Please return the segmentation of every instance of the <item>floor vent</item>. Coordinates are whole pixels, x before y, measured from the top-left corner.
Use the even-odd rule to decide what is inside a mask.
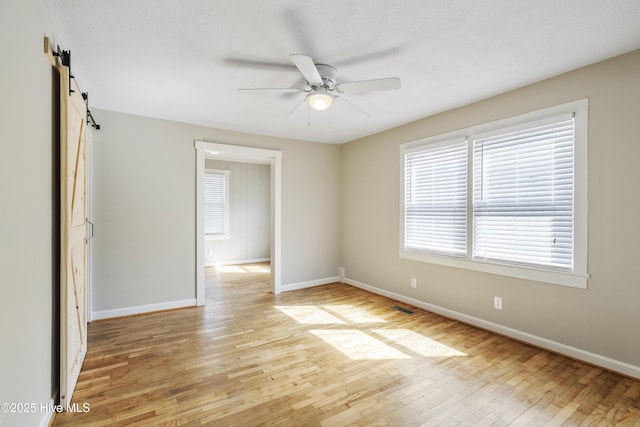
[[[397,311],[403,312],[403,313],[411,315],[415,313],[414,312],[410,310],[396,305],[397,306],[392,306],[392,310],[393,309]]]

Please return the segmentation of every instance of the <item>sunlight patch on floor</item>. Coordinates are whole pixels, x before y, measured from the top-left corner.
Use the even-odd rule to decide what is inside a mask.
[[[430,357],[443,357],[466,356],[468,355],[453,348],[449,347],[434,340],[406,329],[373,329],[372,332],[398,344],[423,356]]]
[[[213,266],[218,272],[223,273],[270,273],[270,265],[223,265],[217,264]]]
[[[354,360],[410,359],[410,356],[359,330],[311,330],[310,332],[323,340],[345,355]]]
[[[215,268],[218,271],[222,273],[245,273],[246,271],[242,269],[242,267],[235,265],[216,265]]]
[[[275,306],[275,308],[302,324],[344,324],[345,322],[323,310],[314,306]]]
[[[366,311],[351,305],[326,305],[321,307],[337,314],[351,322],[356,323],[386,323],[385,320],[377,316],[371,314]]]
[[[413,358],[405,350],[412,354],[428,357],[449,357],[468,356],[466,354],[432,339],[407,329],[369,329],[365,331],[357,329],[321,329],[309,331],[352,359],[356,360],[381,359],[402,359]],[[389,323],[383,319],[353,305],[341,304],[339,305],[305,306],[273,306],[278,310],[301,324],[318,325],[341,325],[371,323]]]
[[[270,273],[270,266],[250,265],[248,266],[244,266],[245,271],[252,273]]]

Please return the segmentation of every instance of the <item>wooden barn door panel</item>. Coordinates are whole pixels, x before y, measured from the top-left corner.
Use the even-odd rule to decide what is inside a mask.
[[[74,81],[69,79],[69,68],[60,65],[61,109],[60,113],[61,121],[61,289],[60,293],[61,303],[61,329],[60,336],[61,342],[60,403],[64,407],[71,403],[72,397],[87,349],[87,324],[86,291],[87,276],[86,267],[86,200],[87,196],[86,179],[86,107],[81,94]],[[72,85],[73,93],[69,93],[69,84]]]

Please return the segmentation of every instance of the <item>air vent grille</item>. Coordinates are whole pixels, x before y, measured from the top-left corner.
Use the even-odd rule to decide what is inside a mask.
[[[414,313],[413,311],[406,308],[395,305],[396,306],[392,306],[392,309],[402,312],[409,315],[413,315]]]

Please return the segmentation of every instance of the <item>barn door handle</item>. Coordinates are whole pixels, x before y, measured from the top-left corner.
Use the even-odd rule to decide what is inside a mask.
[[[91,240],[94,236],[94,225],[87,217],[85,222],[91,226],[91,232],[90,236],[85,240],[87,241]]]

